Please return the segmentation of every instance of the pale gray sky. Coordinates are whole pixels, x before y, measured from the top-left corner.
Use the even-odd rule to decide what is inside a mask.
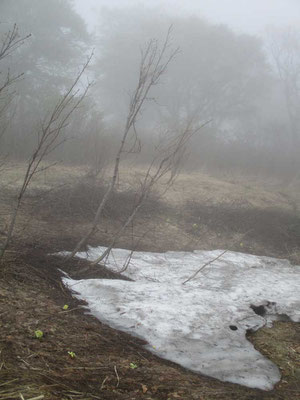
[[[77,10],[86,20],[91,27],[95,25],[101,7],[123,7],[141,4],[145,7],[159,7],[174,14],[189,14],[203,16],[210,21],[218,23],[224,23],[228,25],[236,31],[258,34],[262,33],[267,25],[273,25],[277,26],[288,25],[300,26],[300,0],[74,0]]]

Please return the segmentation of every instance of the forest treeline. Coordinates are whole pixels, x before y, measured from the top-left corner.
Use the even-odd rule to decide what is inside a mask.
[[[300,165],[300,32],[290,28],[269,28],[263,38],[237,33],[223,25],[215,25],[197,17],[173,17],[159,10],[136,7],[103,10],[99,13],[97,26],[92,34],[83,19],[76,11],[72,2],[67,0],[0,0],[0,48],[15,25],[20,40],[19,45],[0,61],[0,88],[5,87],[0,93],[0,154],[2,158],[20,160],[28,158],[38,138],[39,128],[47,117],[51,109],[69,86],[93,50],[94,55],[85,73],[82,85],[82,92],[87,81],[92,84],[88,94],[63,131],[64,139],[49,157],[67,163],[84,164],[97,169],[106,164],[117,146],[128,111],[132,89],[136,86],[140,64],[141,51],[151,38],[162,40],[171,25],[172,46],[179,49],[162,80],[154,88],[133,128],[139,132],[141,151],[132,155],[139,163],[151,159],[157,140],[181,129],[188,121],[195,127],[205,125],[187,145],[187,168],[201,168],[231,171],[237,169],[244,172],[291,176],[297,175]],[[4,86],[8,79],[12,79],[12,84]],[[80,87],[76,95],[81,95]]]

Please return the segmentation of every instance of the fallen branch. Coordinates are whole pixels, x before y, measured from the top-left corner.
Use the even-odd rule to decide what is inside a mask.
[[[225,250],[218,256],[206,263],[190,277],[185,281],[182,283],[183,285],[195,278],[204,268],[211,264],[215,261],[222,257],[225,253],[229,251],[230,250]]]
[[[115,364],[114,369],[117,379],[117,383],[116,387],[118,387],[120,382],[120,380],[117,369],[116,365]]]
[[[228,252],[230,250],[224,250],[221,254],[213,259],[206,263],[190,277],[185,281],[182,283],[183,285],[195,278],[203,269],[210,265],[214,262],[221,258],[224,254]],[[243,236],[239,238],[239,241],[243,239],[246,235],[252,231],[253,230],[250,230],[248,231],[242,235]]]

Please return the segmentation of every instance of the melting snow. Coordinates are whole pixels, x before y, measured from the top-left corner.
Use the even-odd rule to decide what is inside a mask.
[[[232,252],[227,252],[219,259],[208,266],[194,279],[184,285],[182,283],[192,275],[203,265],[219,255],[221,250],[211,251],[177,252],[157,253],[135,252],[124,275],[135,281],[91,279],[77,281],[64,277],[63,282],[76,292],[76,297],[86,300],[92,314],[102,321],[117,329],[130,333],[147,340],[149,350],[159,356],[179,364],[191,370],[223,380],[269,391],[281,379],[277,366],[260,354],[245,337],[246,330],[256,330],[265,325],[277,315],[285,315],[295,322],[300,322],[300,268],[291,266],[289,261]],[[128,250],[114,249],[107,261],[107,267],[116,272],[120,271],[130,253]],[[97,258],[106,248],[89,248],[89,253],[79,253],[78,256],[92,260]],[[259,309],[264,316],[257,315],[250,305],[258,306],[263,305]]]

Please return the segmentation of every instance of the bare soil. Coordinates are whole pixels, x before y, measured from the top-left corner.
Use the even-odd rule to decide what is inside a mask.
[[[0,316],[1,326],[0,349],[0,399],[30,399],[34,398],[55,399],[206,399],[252,399],[300,399],[300,325],[287,322],[277,322],[272,329],[265,328],[249,336],[255,347],[278,365],[282,373],[282,380],[273,391],[265,392],[223,382],[188,371],[172,363],[157,358],[144,349],[145,342],[110,328],[86,313],[85,303],[77,301],[61,284],[61,268],[75,279],[87,278],[124,279],[100,266],[95,267],[83,260],[65,261],[51,254],[63,250],[70,250],[88,226],[104,184],[82,181],[83,170],[65,167],[50,172],[35,181],[20,212],[14,240],[2,263],[0,273]],[[285,258],[300,265],[300,221],[298,211],[298,193],[294,186],[292,193],[277,182],[263,185],[256,181],[251,182],[236,178],[232,181],[198,173],[182,175],[165,197],[160,197],[163,186],[148,200],[135,222],[125,233],[117,246],[142,250],[161,251],[223,248]],[[104,219],[90,245],[107,245],[130,210],[135,198],[134,184],[142,171],[126,171],[126,184],[118,189],[106,210]],[[14,166],[6,175],[2,182],[0,209],[1,230],[5,225],[20,175],[21,166]],[[43,331],[43,337],[39,339],[34,336],[37,330]]]

